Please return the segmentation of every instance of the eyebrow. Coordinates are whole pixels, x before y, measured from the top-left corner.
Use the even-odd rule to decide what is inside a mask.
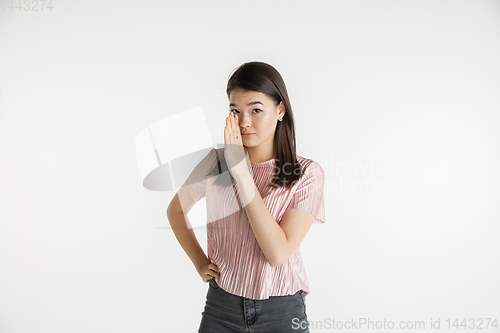
[[[249,103],[248,102],[247,106],[258,104],[260,104],[264,106],[264,104],[262,102],[258,101],[254,101]],[[236,104],[231,103],[229,106],[231,107],[232,106],[236,106]]]

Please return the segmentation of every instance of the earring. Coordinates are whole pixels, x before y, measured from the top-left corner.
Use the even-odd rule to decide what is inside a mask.
[[[283,119],[284,118],[280,118],[279,121],[282,121]]]

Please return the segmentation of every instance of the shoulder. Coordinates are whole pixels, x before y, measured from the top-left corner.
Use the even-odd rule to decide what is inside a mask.
[[[213,148],[211,152],[214,160],[215,160],[216,163],[219,163],[224,162],[224,147],[220,148]]]
[[[224,147],[220,147],[222,148],[213,148],[212,151],[217,153],[220,154],[224,152]]]
[[[324,174],[323,169],[319,163],[311,159],[301,156],[297,154],[296,157],[302,168],[302,173],[308,175],[320,175],[322,176]]]
[[[195,159],[199,160],[198,164],[198,168],[209,169],[214,168],[217,163],[219,159],[218,154],[218,149],[214,148],[210,148],[212,149],[205,149],[201,151],[199,151],[193,154]]]
[[[206,155],[206,158],[210,159],[211,161],[215,161],[219,160],[220,157],[223,156],[224,150],[224,148],[211,148]]]

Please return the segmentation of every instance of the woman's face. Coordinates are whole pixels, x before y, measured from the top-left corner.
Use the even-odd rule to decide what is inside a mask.
[[[242,143],[246,148],[260,147],[267,151],[269,148],[272,153],[273,147],[273,140],[278,120],[284,116],[285,110],[283,102],[276,106],[272,100],[266,95],[260,92],[235,89],[230,93],[229,100],[229,107],[230,111],[238,115],[239,126],[242,134],[253,133],[252,135],[242,135]]]

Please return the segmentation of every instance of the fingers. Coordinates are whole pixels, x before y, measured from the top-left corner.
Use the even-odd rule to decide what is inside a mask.
[[[238,136],[240,136],[240,138],[239,139],[235,139],[235,142],[239,142],[242,141],[239,127],[237,115],[233,113],[231,113],[232,118],[231,116],[232,131],[233,137]]]
[[[235,136],[241,135],[240,132],[238,122],[237,115],[230,111],[230,115],[226,118],[226,128],[224,134],[225,142],[228,143],[234,144],[238,142],[242,142],[241,136],[240,137],[239,139],[236,139]]]
[[[234,142],[234,135],[235,137],[234,130],[233,117],[231,116],[232,112],[226,119],[228,128],[227,132],[229,140],[229,143],[233,144]]]
[[[239,127],[238,120],[238,115],[233,113],[232,112],[233,118],[232,116],[231,122],[233,125],[233,132],[234,142],[237,144],[242,145],[243,143],[243,139],[241,136],[240,125]],[[238,140],[237,138],[236,140],[236,136],[239,136]]]
[[[212,270],[213,271],[218,274],[219,273],[220,273],[219,269],[218,268],[215,264],[211,263],[212,264],[209,264],[208,268]]]
[[[208,282],[211,279],[216,278],[214,277],[218,275],[218,273],[211,272],[211,273],[205,275],[205,277],[203,279],[204,282]]]
[[[224,130],[224,137],[225,143],[232,143],[231,138],[231,132],[232,128],[229,120],[228,118],[230,117],[227,117],[226,120],[226,126]]]
[[[211,261],[211,262],[207,267],[206,273],[202,276],[202,280],[206,283],[210,281],[209,280],[214,278],[220,273],[219,269],[213,260],[212,258]]]
[[[208,268],[212,269],[215,272],[220,273],[220,272],[217,265],[215,263],[213,259],[211,259],[211,263],[209,264]]]
[[[214,274],[216,273],[212,273],[210,274],[205,274],[202,279],[204,282],[208,282],[211,279],[215,278]]]
[[[216,276],[220,273],[218,268],[217,266],[213,264],[209,264],[208,269],[209,267],[209,272],[206,274],[210,277],[208,278],[212,278]]]
[[[224,138],[225,148],[229,150],[236,149],[235,154],[237,154],[238,150],[237,146],[243,146],[243,142],[239,125],[237,115],[231,112],[229,116],[226,119],[226,125],[224,129]],[[235,137],[238,136],[238,138]]]

